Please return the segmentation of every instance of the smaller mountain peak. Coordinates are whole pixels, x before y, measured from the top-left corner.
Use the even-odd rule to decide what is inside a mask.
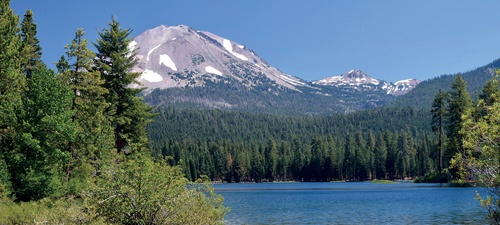
[[[349,78],[364,78],[369,77],[369,76],[365,74],[365,73],[358,69],[354,69],[346,73],[342,74],[342,77]]]
[[[361,72],[362,74],[362,71],[356,68],[354,69],[349,71],[348,73],[360,73]]]

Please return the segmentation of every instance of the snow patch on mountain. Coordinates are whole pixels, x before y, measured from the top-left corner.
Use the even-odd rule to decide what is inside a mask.
[[[205,70],[207,73],[215,74],[221,76],[222,76],[222,73],[218,70],[216,69],[211,66],[207,66],[206,65]]]
[[[287,82],[293,85],[304,85],[304,83],[296,80],[294,80],[284,75],[281,75],[281,79],[282,78]]]
[[[149,57],[151,53],[159,47],[162,45],[160,44],[150,50],[148,51],[147,56],[147,61],[149,61]]]
[[[141,73],[140,79],[142,79],[146,80],[150,82],[159,82],[163,80],[162,76],[155,72],[151,70],[146,69],[142,74]]]
[[[246,61],[249,59],[243,55],[239,54],[240,53],[233,52],[233,50],[232,45],[230,40],[224,39],[223,43],[223,47],[229,52],[238,58],[242,60]]]
[[[163,64],[171,69],[175,71],[177,71],[176,65],[175,64],[170,57],[166,54],[161,54],[160,56],[159,63],[160,65]]]

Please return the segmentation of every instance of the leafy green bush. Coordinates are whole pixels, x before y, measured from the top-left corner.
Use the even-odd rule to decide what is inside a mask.
[[[91,212],[95,213],[95,218],[103,218],[108,222],[114,224],[214,224],[221,223],[227,209],[222,206],[223,197],[214,193],[212,186],[202,181],[191,183],[184,177],[181,167],[170,167],[165,159],[154,163],[149,155],[139,155],[130,157],[122,163],[107,163],[96,181],[96,185],[85,194],[85,201]]]
[[[9,199],[1,199],[4,200],[0,204],[0,224],[35,224],[39,223],[48,224],[105,224],[101,218],[92,218],[83,205],[82,200],[76,200],[71,198],[65,199],[52,200],[48,198],[43,199],[38,201],[24,202],[15,202]]]

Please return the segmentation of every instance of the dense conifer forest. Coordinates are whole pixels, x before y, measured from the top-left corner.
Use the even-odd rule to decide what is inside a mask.
[[[200,175],[206,175],[212,179],[229,182],[252,181],[281,181],[286,180],[313,181],[387,179],[421,176],[436,169],[436,158],[435,145],[430,128],[430,119],[428,110],[417,110],[410,108],[385,107],[361,111],[349,114],[336,114],[331,116],[313,117],[297,117],[212,110],[178,109],[170,106],[156,110],[159,114],[147,128],[151,147],[156,156],[171,156],[169,162],[173,165],[179,164],[184,166],[188,178],[195,179]]]

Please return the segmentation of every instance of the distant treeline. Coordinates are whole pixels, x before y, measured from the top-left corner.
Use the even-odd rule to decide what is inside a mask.
[[[429,135],[425,134],[422,140],[416,141],[410,131],[404,130],[393,132],[358,132],[347,134],[345,138],[335,138],[330,135],[321,137],[317,136],[303,143],[297,137],[291,141],[268,139],[267,143],[231,142],[226,140],[212,141],[197,141],[190,139],[168,140],[160,147],[153,148],[153,153],[156,157],[167,156],[169,164],[183,166],[187,178],[193,180],[204,174],[215,181],[236,182],[289,181],[329,181],[340,180],[359,181],[371,179],[402,179],[408,177],[422,176],[427,173],[436,170],[436,147]]]
[[[185,168],[186,176],[193,180],[203,175],[215,180],[221,180],[226,182],[291,180],[310,181],[356,180],[415,177],[435,170],[436,148],[431,135],[429,110],[423,109],[388,107],[359,111],[349,114],[340,114],[318,117],[297,117],[216,110],[179,109],[169,106],[156,110],[159,114],[147,128],[151,148],[155,157],[170,156],[169,162],[173,165],[180,164]]]

